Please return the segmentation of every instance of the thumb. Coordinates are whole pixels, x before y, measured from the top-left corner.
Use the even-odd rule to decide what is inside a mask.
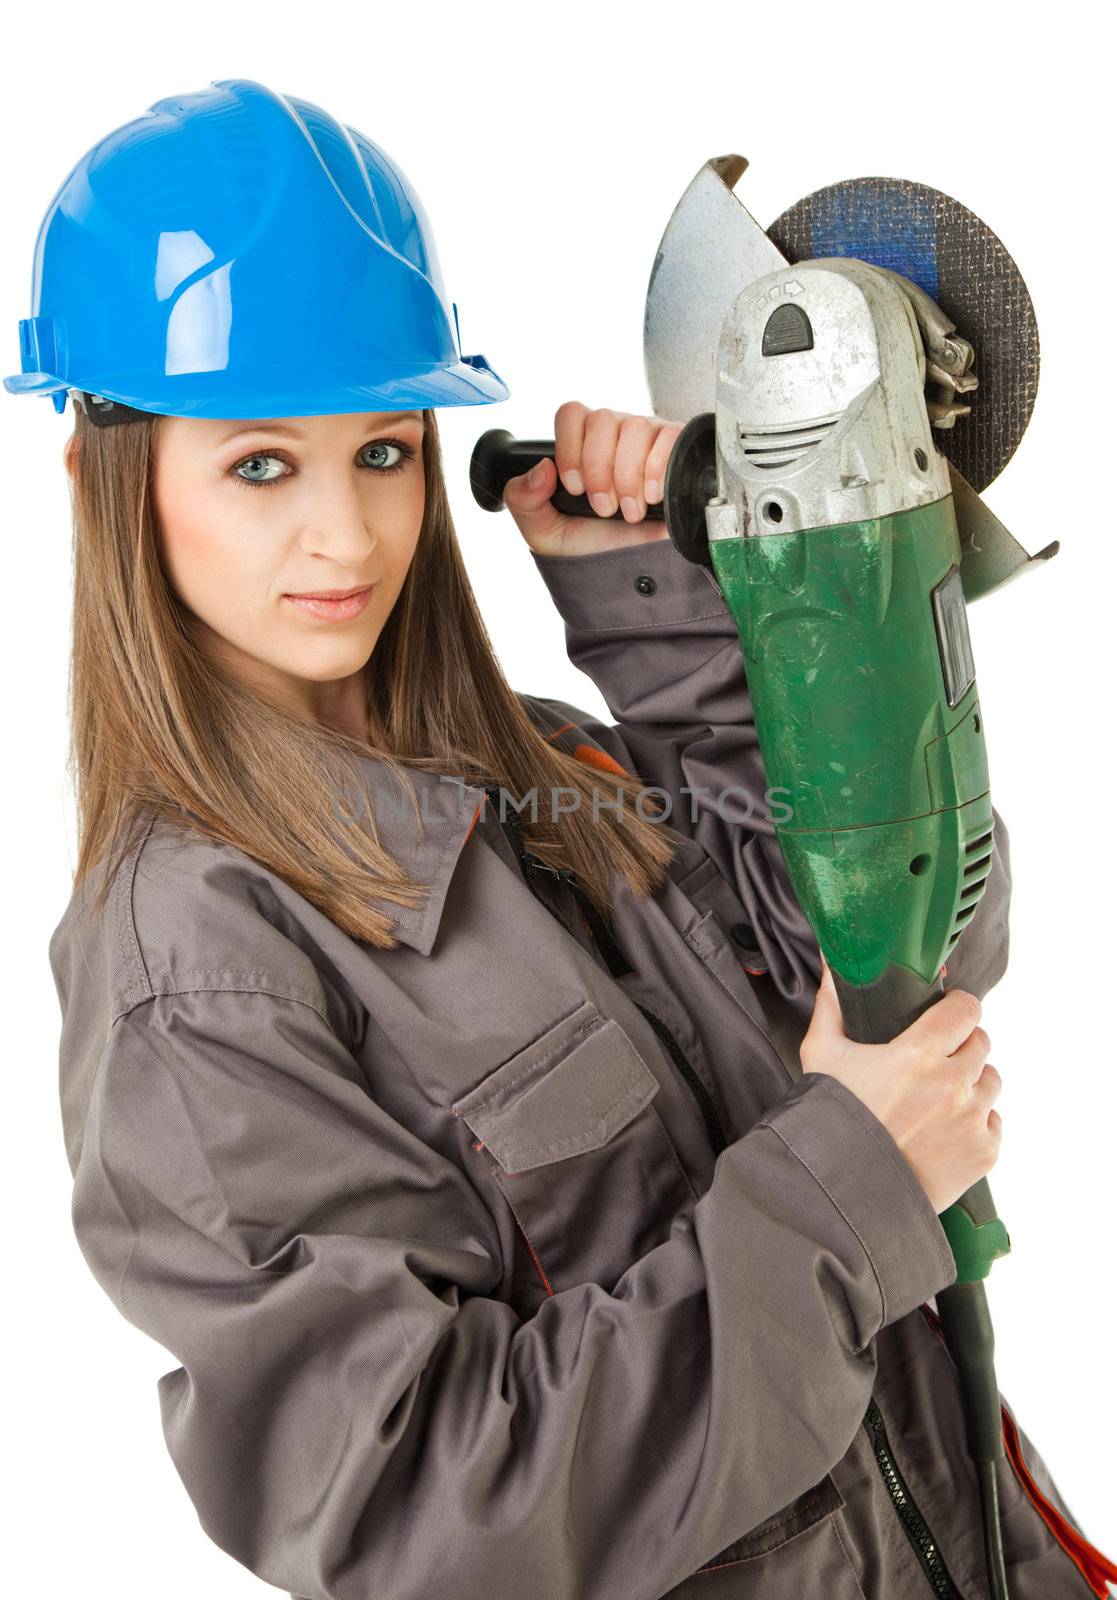
[[[822,976],[817,993],[812,1017],[804,1038],[804,1043],[809,1039],[813,1043],[823,1043],[846,1038],[839,998],[829,965],[823,956],[822,961]]]
[[[528,472],[510,478],[504,487],[504,502],[528,544],[543,555],[553,549],[568,519],[550,502],[558,486],[557,468],[552,458],[544,457]]]

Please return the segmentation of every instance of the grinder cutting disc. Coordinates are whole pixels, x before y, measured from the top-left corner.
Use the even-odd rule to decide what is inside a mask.
[[[765,231],[789,263],[827,257],[853,257],[890,269],[918,284],[955,323],[957,333],[972,344],[979,387],[964,398],[973,409],[950,429],[936,430],[936,445],[978,493],[997,477],[1016,449],[1033,411],[1039,378],[1039,339],[1033,305],[1017,266],[992,230],[958,201],[932,188],[903,179],[871,177],[841,182],[813,192],[786,211]]]

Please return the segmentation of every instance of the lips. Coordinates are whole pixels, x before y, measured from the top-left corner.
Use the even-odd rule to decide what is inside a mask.
[[[339,622],[350,620],[361,614],[367,605],[371,596],[373,585],[369,584],[351,589],[335,591],[321,591],[316,594],[286,594],[283,598],[305,615],[326,621]]]
[[[347,589],[316,591],[288,595],[287,598],[298,599],[311,599],[333,601],[337,601],[348,598],[363,592],[372,585],[362,584]]]

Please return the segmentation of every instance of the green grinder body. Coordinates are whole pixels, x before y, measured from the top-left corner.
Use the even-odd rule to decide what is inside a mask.
[[[935,998],[941,969],[977,909],[991,869],[994,825],[987,758],[960,575],[960,547],[951,496],[929,505],[873,520],[803,531],[708,541],[713,570],[738,629],[778,841],[794,889],[838,984],[851,1038],[892,1038]],[[941,1216],[963,1283],[977,1283],[1011,1246],[984,1179]]]
[[[960,577],[960,547],[951,496],[928,505],[871,521],[708,542],[714,571],[739,632],[777,836],[792,884],[830,966],[851,985],[869,985],[896,964],[931,984],[977,908],[991,867],[993,822],[987,758]]]

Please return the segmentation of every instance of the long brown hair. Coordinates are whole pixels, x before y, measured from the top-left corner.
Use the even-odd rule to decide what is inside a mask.
[[[144,808],[259,860],[351,935],[382,948],[393,948],[392,919],[369,904],[370,898],[415,907],[425,893],[377,843],[371,807],[365,813],[369,826],[335,827],[337,803],[324,804],[325,783],[344,783],[346,752],[376,754],[412,791],[400,763],[460,777],[468,784],[497,783],[516,799],[566,788],[579,794],[574,808],[553,818],[549,802],[519,817],[525,844],[547,864],[569,866],[599,910],[608,912],[613,868],[642,896],[658,888],[674,851],[670,828],[646,817],[657,814],[638,777],[578,760],[547,742],[500,669],[465,570],[447,499],[435,414],[424,410],[425,511],[417,548],[401,592],[374,648],[367,672],[370,737],[366,745],[316,720],[306,719],[234,676],[198,644],[192,614],[173,591],[162,558],[151,482],[161,417],[98,428],[75,405],[74,596],[70,684],[71,744],[69,762],[77,802],[78,848],[75,887],[105,858],[99,907]]]

